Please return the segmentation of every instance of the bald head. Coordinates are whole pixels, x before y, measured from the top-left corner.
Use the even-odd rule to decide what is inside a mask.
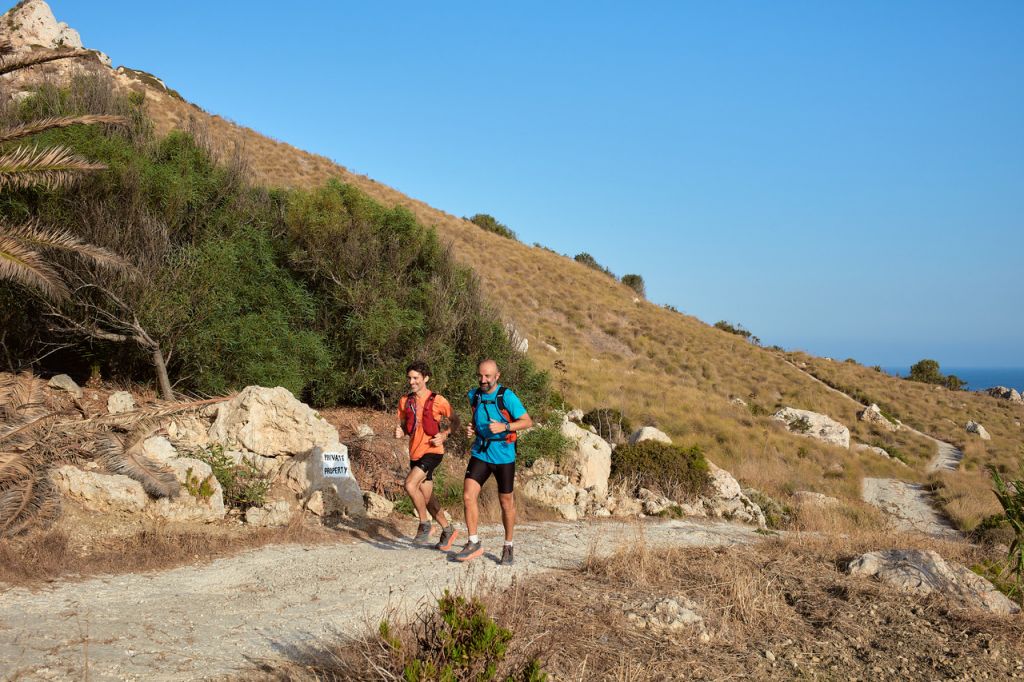
[[[489,393],[493,391],[497,385],[500,376],[500,372],[496,363],[493,359],[485,359],[479,363],[477,375],[480,388],[484,393]]]

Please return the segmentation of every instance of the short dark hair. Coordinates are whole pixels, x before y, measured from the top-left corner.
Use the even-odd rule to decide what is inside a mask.
[[[407,374],[411,371],[415,371],[426,377],[432,376],[430,369],[426,362],[417,360],[409,364],[404,372]]]

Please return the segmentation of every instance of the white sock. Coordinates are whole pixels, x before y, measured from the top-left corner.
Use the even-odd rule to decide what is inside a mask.
[[[479,542],[479,538],[478,535],[470,535],[469,537],[469,541],[473,543]]]
[[[504,545],[508,547],[512,547],[513,545],[513,541],[506,540],[504,543]]]

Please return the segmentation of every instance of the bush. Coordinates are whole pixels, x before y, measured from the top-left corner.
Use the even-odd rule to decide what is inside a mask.
[[[944,386],[949,389],[956,391],[961,390],[966,386],[966,382],[954,375],[943,375],[940,370],[940,366],[938,362],[932,359],[923,359],[913,365],[907,378],[914,381]]]
[[[599,264],[593,256],[585,252],[577,254],[574,258],[575,261],[605,274],[613,278],[615,277],[611,270]]]
[[[475,224],[479,227],[484,230],[512,240],[517,240],[517,234],[506,226],[495,219],[494,217],[487,214],[475,214],[474,216],[464,219]]]
[[[209,464],[215,477],[222,487],[224,502],[227,507],[244,511],[251,507],[262,507],[266,501],[266,495],[271,488],[272,478],[264,473],[251,461],[243,459],[238,464],[224,453],[223,446],[216,444],[209,448],[191,452],[190,457]]]
[[[413,652],[403,651],[402,643],[393,626],[386,620],[381,622],[378,628],[379,638],[401,665],[402,678],[408,682],[472,680],[483,682],[499,679],[527,682],[542,682],[548,678],[535,657],[521,664],[505,660],[514,634],[496,623],[488,614],[483,604],[477,599],[468,600],[445,591],[438,603],[436,612],[422,617],[417,632],[417,650]]]
[[[622,283],[634,290],[637,295],[642,298],[646,297],[644,280],[641,275],[635,274],[627,274],[622,277]]]
[[[601,437],[610,443],[618,444],[624,442],[633,431],[633,426],[621,411],[613,408],[595,408],[584,415],[582,421],[585,425],[593,426]]]
[[[559,463],[571,444],[570,440],[563,436],[559,427],[553,425],[536,426],[523,433],[517,442],[517,459],[520,464],[529,467],[538,459],[543,458]]]
[[[741,325],[733,325],[725,320],[721,320],[712,325],[718,329],[728,333],[740,336],[748,340],[752,340],[754,338],[751,332],[747,330]]]
[[[636,480],[639,486],[658,491],[667,496],[692,498],[705,492],[710,482],[707,462],[700,447],[696,445],[686,448],[651,440],[647,440],[630,445],[620,445],[612,452],[612,475],[620,480]]]

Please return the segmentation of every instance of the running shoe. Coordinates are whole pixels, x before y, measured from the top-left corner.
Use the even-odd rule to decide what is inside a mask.
[[[449,551],[452,547],[454,541],[458,534],[457,529],[450,522],[447,527],[443,528],[439,541],[435,546],[436,549],[444,551]]]
[[[482,544],[478,541],[476,542],[467,542],[464,547],[455,557],[456,560],[462,562],[466,562],[477,558],[483,554]]]
[[[428,521],[419,523],[418,531],[414,537],[412,542],[419,544],[423,544],[428,543],[432,528],[432,524]]]
[[[511,566],[514,562],[513,551],[513,546],[508,545],[504,545],[503,548],[501,560],[499,561],[499,565],[507,566]]]

